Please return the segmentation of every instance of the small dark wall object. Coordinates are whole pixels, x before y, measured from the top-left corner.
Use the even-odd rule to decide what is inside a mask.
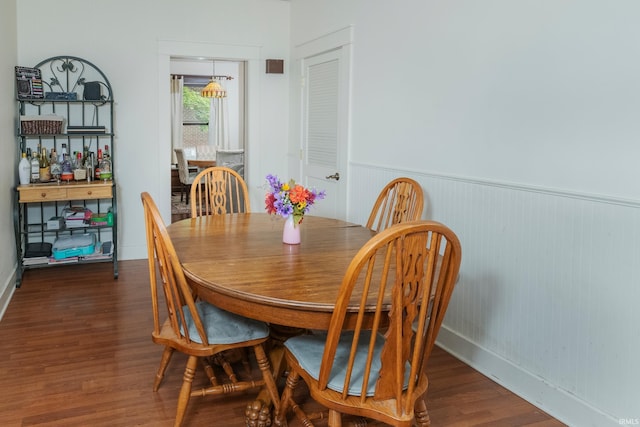
[[[100,82],[84,82],[84,89],[83,96],[84,100],[102,100],[101,87]]]
[[[266,73],[284,74],[284,60],[278,59],[267,59],[266,62]]]

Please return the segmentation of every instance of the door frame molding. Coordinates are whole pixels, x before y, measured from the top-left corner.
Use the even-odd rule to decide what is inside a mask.
[[[264,179],[259,176],[261,153],[261,147],[259,127],[261,46],[241,45],[229,45],[214,43],[165,40],[158,40],[158,47],[158,108],[158,140],[159,160],[160,164],[166,164],[168,171],[171,160],[170,97],[169,80],[163,77],[170,75],[170,62],[172,57],[186,57],[216,59],[225,59],[246,62],[245,74],[246,94],[245,102],[245,167],[246,179],[251,182],[260,182]],[[166,218],[170,218],[170,174],[160,176],[158,196],[157,202],[162,214]],[[257,204],[258,196],[255,196]]]

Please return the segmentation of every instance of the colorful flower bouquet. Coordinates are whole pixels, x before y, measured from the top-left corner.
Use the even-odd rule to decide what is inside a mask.
[[[265,196],[266,210],[269,214],[278,214],[285,218],[292,216],[295,225],[299,224],[302,220],[304,215],[317,200],[325,197],[325,192],[308,189],[298,184],[292,178],[289,182],[283,183],[276,176],[269,174],[266,178],[269,186],[269,190]]]

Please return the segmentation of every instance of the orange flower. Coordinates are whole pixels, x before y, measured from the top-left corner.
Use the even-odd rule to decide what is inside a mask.
[[[295,185],[295,187],[290,190],[289,197],[292,203],[298,203],[305,202],[307,199],[309,195],[309,191],[307,189],[300,185]]]

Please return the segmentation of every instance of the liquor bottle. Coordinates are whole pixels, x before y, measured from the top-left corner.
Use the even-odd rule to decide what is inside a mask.
[[[90,181],[95,179],[95,174],[94,170],[95,166],[94,152],[88,152],[88,154],[86,158],[85,159],[85,165],[87,177],[87,181]]]
[[[80,152],[76,152],[76,160],[74,165],[73,168],[74,179],[79,181],[80,180],[85,180],[86,178],[86,169],[85,169],[82,157],[82,153]]]
[[[89,169],[88,165],[89,159],[89,154],[88,147],[87,145],[83,145],[82,158],[82,164],[81,166],[83,170],[84,168],[84,173],[85,179],[91,179],[86,175],[88,175],[88,171]]]
[[[64,160],[64,154],[67,153],[68,155],[67,147],[66,143],[62,143],[61,147],[61,152],[59,155],[59,163],[62,164]]]
[[[30,160],[31,168],[31,183],[35,183],[39,181],[39,162],[38,155],[37,151],[33,150]]]
[[[26,185],[30,183],[31,175],[31,165],[27,157],[26,152],[22,152],[21,159],[19,163],[19,181],[21,185]]]
[[[109,160],[109,162],[111,162],[111,158],[110,154],[109,147],[108,145],[105,145],[103,151],[103,159]]]
[[[55,149],[54,147],[51,151],[50,160],[50,169],[52,178],[59,182],[61,177],[62,166],[58,159],[58,157]]]
[[[97,160],[95,165],[94,174],[96,180],[100,180],[101,179],[100,172],[100,165],[103,159],[102,150],[98,147]]]
[[[47,182],[51,181],[51,175],[49,159],[47,155],[47,149],[42,147],[42,150],[39,161],[39,180],[42,182]]]
[[[111,161],[109,157],[107,146],[105,146],[105,151],[103,154],[103,158],[100,164],[100,179],[105,181],[112,179],[112,165]]]
[[[69,182],[74,177],[70,160],[69,161],[69,156],[67,152],[63,152],[63,161],[61,165],[61,180]]]

